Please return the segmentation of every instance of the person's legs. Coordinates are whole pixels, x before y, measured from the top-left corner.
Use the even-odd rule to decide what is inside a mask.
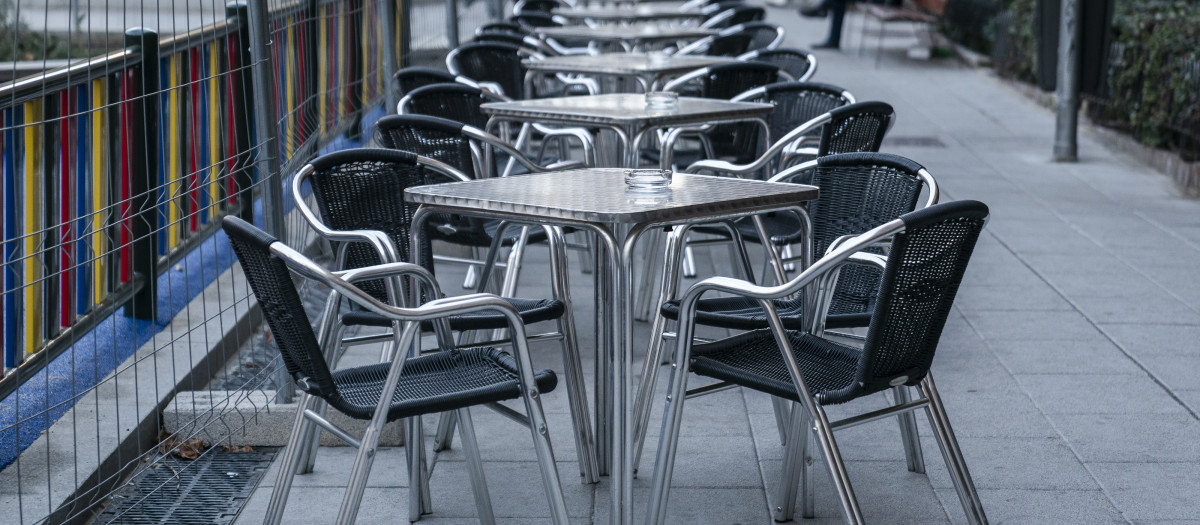
[[[846,6],[847,0],[824,0],[822,7],[828,8],[830,15],[830,30],[827,38],[825,42],[814,44],[812,47],[816,49],[836,49],[840,47],[840,41],[846,10]]]

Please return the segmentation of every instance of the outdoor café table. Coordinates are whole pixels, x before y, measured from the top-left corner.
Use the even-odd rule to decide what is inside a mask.
[[[747,121],[756,122],[766,130],[765,116],[774,108],[769,104],[730,101],[715,99],[680,97],[673,109],[653,109],[647,107],[644,94],[606,94],[604,95],[547,98],[502,102],[485,103],[480,108],[490,116],[487,126],[489,130],[502,121],[526,122],[607,129],[614,131],[621,146],[621,159],[613,164],[628,167],[637,167],[638,147],[647,132],[657,129]]]
[[[686,10],[681,8],[682,4],[666,2],[657,2],[650,4],[642,4],[607,6],[594,6],[570,8],[557,8],[552,10],[552,14],[576,22],[590,21],[609,24],[618,23],[629,23],[643,21],[682,20],[697,20],[706,18],[710,15],[694,9]]]
[[[691,27],[683,27],[661,24],[638,24],[636,25],[610,25],[595,27],[580,25],[549,27],[536,27],[532,29],[541,40],[552,38],[556,40],[583,40],[600,43],[617,44],[630,51],[640,49],[645,43],[665,41],[692,41],[716,34],[720,30]]]
[[[548,75],[557,73],[580,74],[594,76],[633,78],[637,80],[642,91],[649,91],[664,79],[676,76],[704,67],[737,61],[737,58],[729,57],[698,55],[665,55],[652,59],[648,55],[639,53],[604,53],[595,55],[554,56],[543,59],[528,59],[521,61],[528,71],[525,81],[527,93],[531,91],[532,82],[537,75]],[[618,85],[617,92],[632,92],[632,89]]]
[[[569,226],[594,232],[598,236],[596,278],[596,322],[597,360],[596,415],[597,447],[602,473],[608,465],[612,488],[611,523],[632,524],[633,439],[632,388],[633,337],[632,308],[633,249],[642,233],[670,226],[711,222],[776,211],[791,211],[803,214],[800,203],[817,197],[818,189],[812,186],[700,175],[676,174],[670,188],[657,192],[638,192],[627,189],[622,168],[590,168],[575,170],[486,179],[414,187],[405,190],[406,200],[420,205],[414,217],[412,245],[414,261],[419,259],[421,223],[439,212],[505,220],[515,224]]]

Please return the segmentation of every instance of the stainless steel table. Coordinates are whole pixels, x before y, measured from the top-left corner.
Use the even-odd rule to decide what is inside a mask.
[[[641,49],[646,43],[668,41],[691,41],[717,34],[719,30],[654,24],[637,24],[635,25],[612,25],[593,27],[582,25],[554,27],[537,27],[532,29],[540,39],[552,38],[556,40],[585,40],[598,43],[619,44],[628,51]]]
[[[645,54],[639,53],[604,53],[595,55],[556,56],[538,60],[528,59],[521,61],[528,71],[526,78],[526,93],[530,92],[532,82],[537,75],[547,75],[557,73],[582,74],[586,75],[633,78],[637,80],[642,91],[648,91],[665,79],[708,66],[738,61],[736,58],[704,55],[666,55],[654,61]],[[622,92],[631,90],[619,87]]]
[[[682,20],[701,20],[711,15],[694,9],[689,10],[681,9],[682,4],[665,2],[659,2],[650,4],[617,5],[611,6],[594,6],[571,8],[557,8],[552,10],[552,14],[573,21],[588,21],[610,23],[628,23],[642,21]]]
[[[608,465],[612,483],[611,522],[623,524],[632,523],[633,442],[632,385],[633,342],[632,317],[633,249],[642,234],[662,227],[709,222],[774,211],[791,211],[803,214],[800,203],[818,197],[816,187],[700,175],[676,174],[672,186],[658,194],[627,191],[622,169],[594,168],[414,187],[406,190],[406,199],[421,205],[414,217],[412,246],[419,247],[416,236],[425,229],[420,224],[436,213],[450,213],[499,219],[523,224],[572,226],[594,232],[598,236],[596,276],[596,339],[598,348],[596,401],[597,445],[601,469]],[[416,249],[411,256],[420,260]]]
[[[667,110],[647,108],[643,94],[608,94],[604,95],[550,98],[488,103],[482,105],[482,110],[489,115],[488,130],[493,129],[496,123],[503,121],[529,122],[608,129],[615,132],[622,148],[618,166],[636,167],[638,147],[647,132],[657,129],[745,121],[756,122],[763,127],[764,133],[760,134],[765,140],[767,127],[764,117],[774,109],[770,104],[735,102],[716,99],[680,97],[675,108]]]

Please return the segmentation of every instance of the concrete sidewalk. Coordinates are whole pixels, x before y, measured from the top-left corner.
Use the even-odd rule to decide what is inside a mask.
[[[991,523],[1200,523],[1200,378],[1200,202],[1181,197],[1166,178],[1082,134],[1079,164],[1050,163],[1054,116],[983,71],[966,68],[951,60],[916,62],[903,57],[907,37],[889,37],[878,69],[871,51],[857,58],[857,20],[847,36],[848,51],[822,52],[816,80],[845,86],[861,100],[883,100],[895,106],[899,119],[884,150],[922,162],[941,183],[945,200],[976,198],[990,205],[993,217],[977,248],[934,363],[934,373]],[[769,510],[782,454],[767,398],[754,392],[737,390],[689,400],[671,501],[673,523],[769,523]],[[924,417],[920,418],[928,475],[907,473],[895,423],[883,421],[846,430],[836,435],[867,520],[873,523],[960,523],[964,516]],[[545,523],[548,512],[526,430],[485,409],[474,411],[496,513],[506,523]],[[330,523],[336,515],[353,453],[348,448],[321,448],[316,473],[296,478],[284,523]],[[563,389],[545,396],[569,510],[578,523],[607,521],[609,495],[607,479],[595,486],[578,483]],[[403,523],[408,511],[403,448],[379,453],[358,523]],[[457,449],[435,456],[432,480],[434,512],[421,523],[471,523],[475,514],[462,453]],[[824,38],[825,21],[799,20],[794,10],[770,9],[768,19],[788,28],[788,46],[805,47]],[[828,477],[818,469],[817,519],[797,523],[841,523]],[[237,523],[260,523],[275,478],[271,471],[243,511]],[[521,295],[546,293],[538,278],[545,253],[533,249]],[[635,517],[642,517],[654,447],[650,442],[637,484]],[[576,315],[588,370],[593,366],[590,309]],[[591,307],[591,277],[571,271],[578,308]],[[536,363],[562,371],[557,345],[537,348]],[[712,259],[723,261],[724,251],[701,251],[701,272],[714,271]],[[882,402],[874,398],[858,402],[857,409]]]

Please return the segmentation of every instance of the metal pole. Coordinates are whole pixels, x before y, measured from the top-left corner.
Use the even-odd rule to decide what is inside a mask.
[[[262,192],[262,205],[265,231],[280,239],[286,239],[286,224],[284,220],[283,189],[281,167],[278,119],[276,109],[276,96],[272,74],[270,46],[274,44],[271,39],[267,1],[260,0],[248,3],[248,18],[255,121],[258,144],[256,155],[256,169]],[[292,403],[294,395],[291,379],[281,365],[274,379],[276,386],[276,404]]]
[[[391,77],[398,69],[395,44],[399,36],[396,30],[397,6],[397,0],[384,0],[381,15],[383,41],[381,45],[382,49],[383,70],[378,73],[388,79],[385,90],[386,104],[385,108],[387,113],[395,112],[398,102],[398,94],[390,81]]]
[[[253,190],[254,186],[252,160],[251,127],[254,124],[252,90],[253,81],[248,67],[252,62],[249,51],[249,23],[248,8],[244,0],[226,4],[226,18],[238,26],[238,32],[230,37],[231,45],[237,44],[230,57],[237,63],[231,65],[232,71],[228,87],[234,114],[234,136],[229,138],[233,141],[235,159],[232,169],[239,207],[238,217],[251,224],[255,223]]]
[[[1077,136],[1078,114],[1080,104],[1079,97],[1080,18],[1079,0],[1062,0],[1060,22],[1058,67],[1056,88],[1057,104],[1056,130],[1053,157],[1056,162],[1077,162]]]
[[[132,112],[130,120],[131,126],[131,206],[135,213],[132,219],[132,265],[134,273],[142,279],[142,286],[132,299],[132,303],[126,310],[126,315],[143,320],[156,318],[158,245],[156,232],[158,225],[156,178],[158,162],[159,110],[158,102],[160,89],[158,35],[153,29],[133,28],[125,32],[125,45],[140,53],[140,62],[133,70],[132,91],[127,98]]]
[[[458,47],[460,42],[458,32],[458,11],[457,0],[446,0],[446,35],[448,42],[448,48],[453,49]]]

